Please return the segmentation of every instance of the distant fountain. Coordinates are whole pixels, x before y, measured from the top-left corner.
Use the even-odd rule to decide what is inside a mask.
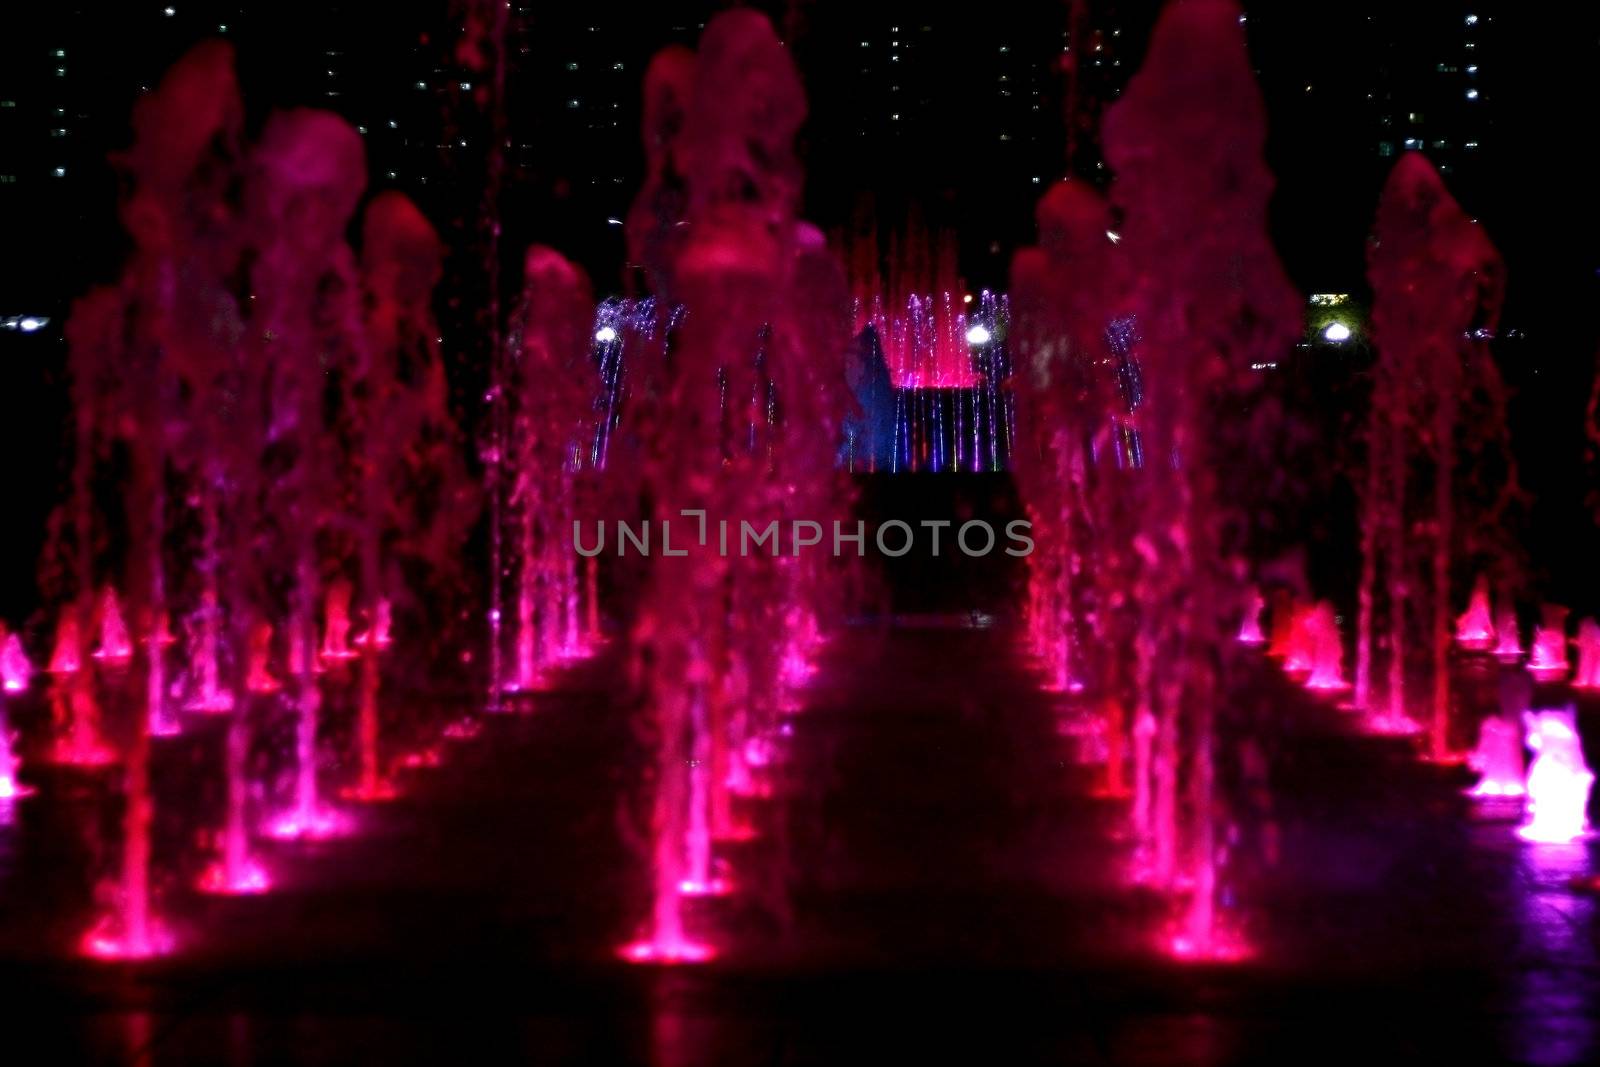
[[[1468,766],[1480,775],[1479,780],[1469,791],[1469,795],[1482,798],[1519,797],[1525,796],[1524,731],[1521,726],[1498,716],[1491,716],[1481,723],[1478,742],[1468,758]]]
[[[47,669],[51,674],[69,674],[77,672],[81,668],[82,656],[78,626],[74,609],[69,607],[62,610],[58,619],[55,641]]]
[[[107,586],[101,595],[99,617],[99,643],[93,654],[95,658],[111,664],[125,664],[132,659],[133,648],[115,591]]]
[[[1503,662],[1518,662],[1524,653],[1520,640],[1519,624],[1514,608],[1509,604],[1502,607],[1495,624],[1497,639],[1494,649],[1494,656]]]
[[[354,592],[352,584],[347,580],[341,578],[330,583],[325,596],[323,640],[319,655],[322,662],[329,663],[354,659],[358,653],[350,645],[349,636],[351,628],[350,608]]]
[[[1481,576],[1475,585],[1467,610],[1456,619],[1456,642],[1464,649],[1477,651],[1488,650],[1495,643],[1496,631],[1492,619],[1488,582]]]
[[[4,627],[0,625],[0,635],[4,636],[0,643],[0,688],[9,693],[16,693],[24,691],[29,687],[33,673],[33,668],[17,633],[4,633]]]
[[[1534,633],[1527,669],[1539,681],[1556,681],[1565,680],[1570,669],[1566,631],[1567,608],[1555,605],[1545,605],[1542,610],[1542,618]]]
[[[1527,842],[1543,844],[1565,844],[1582,838],[1587,832],[1587,805],[1594,778],[1585,761],[1577,728],[1575,709],[1570,706],[1560,710],[1537,710],[1526,713],[1527,745],[1535,754],[1526,780],[1527,820],[1517,833]]]
[[[1577,689],[1600,689],[1600,625],[1593,617],[1586,617],[1579,623],[1577,635],[1573,644],[1577,650],[1578,660],[1575,674],[1571,683]]]
[[[1251,646],[1261,646],[1267,644],[1267,639],[1261,627],[1260,617],[1266,603],[1259,593],[1252,593],[1241,624],[1237,638],[1240,643]]]
[[[1309,689],[1327,691],[1341,691],[1350,687],[1343,674],[1343,652],[1342,641],[1334,608],[1329,601],[1321,601],[1311,610],[1307,627],[1309,631],[1312,650],[1312,666],[1306,684]]]

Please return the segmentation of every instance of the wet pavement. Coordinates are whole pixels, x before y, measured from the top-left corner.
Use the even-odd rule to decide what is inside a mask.
[[[264,847],[275,890],[261,899],[209,899],[186,888],[204,853],[189,818],[168,820],[158,834],[159,899],[181,942],[173,958],[136,966],[73,960],[69,948],[88,920],[97,875],[115,859],[114,777],[35,766],[26,771],[41,788],[0,826],[0,1061],[177,1064],[529,1063],[802,1064],[941,1062],[1163,1064],[1345,1060],[1576,1063],[1600,1057],[1600,960],[1594,899],[1569,881],[1598,869],[1594,846],[1527,847],[1513,835],[1517,810],[1476,806],[1461,796],[1464,770],[1424,764],[1407,741],[1361,735],[1348,714],[1292,685],[1264,660],[1231,704],[1218,753],[1224,803],[1223,915],[1253,949],[1248,961],[1224,965],[1178,964],[1160,950],[1171,905],[1134,885],[1122,802],[1097,797],[1098,773],[1082,759],[1070,700],[1043,692],[1011,629],[950,615],[853,626],[828,645],[766,799],[749,804],[760,837],[722,850],[736,894],[694,903],[693,920],[721,953],[703,968],[645,969],[618,963],[612,953],[644,911],[645,755],[609,656],[576,668],[526,713],[489,719],[475,738],[441,743],[441,766],[408,771],[400,799],[364,810],[359,832],[344,841]],[[198,722],[188,738],[161,743],[154,772],[165,811],[214,805],[215,722]],[[1466,703],[1493,700],[1494,667],[1463,667]]]

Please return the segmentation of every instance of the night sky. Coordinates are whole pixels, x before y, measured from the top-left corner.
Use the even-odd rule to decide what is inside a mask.
[[[1581,421],[1593,370],[1600,235],[1590,151],[1600,13],[1552,3],[1358,2],[1327,5],[1247,4],[1249,41],[1270,117],[1269,161],[1279,180],[1272,222],[1281,257],[1302,292],[1363,292],[1365,242],[1382,177],[1411,136],[1441,165],[1463,205],[1481,220],[1509,263],[1508,305],[1498,357],[1518,395],[1513,411],[1525,483],[1539,500],[1527,538],[1536,559],[1568,580],[1590,545]],[[117,181],[106,157],[127,142],[130,105],[188,45],[219,32],[234,42],[253,127],[275,106],[330,106],[367,130],[371,189],[405,189],[451,239],[456,253],[442,321],[467,329],[479,260],[472,229],[480,201],[484,120],[465,105],[451,57],[451,4],[240,3],[140,3],[35,5],[8,12],[0,46],[0,210],[6,253],[0,272],[0,315],[47,314],[51,325],[31,336],[0,330],[4,454],[13,458],[11,499],[22,543],[0,585],[7,613],[33,602],[31,567],[44,514],[60,483],[64,406],[62,324],[70,300],[94,282],[114,277],[126,250],[116,217]],[[957,12],[913,3],[840,4],[815,0],[761,5],[796,51],[813,115],[803,137],[809,217],[834,234],[860,228],[869,217],[883,235],[917,224],[956,232],[968,286],[1003,288],[1012,249],[1032,239],[1032,206],[1040,190],[1070,171],[1101,182],[1094,120],[1136,68],[1158,3],[1088,0],[1080,11],[1077,80],[1070,84],[1062,63],[1069,4],[996,2]],[[645,62],[663,44],[693,42],[706,16],[725,5],[665,2],[640,13],[630,5],[527,5],[514,8],[508,118],[511,164],[502,205],[508,263],[528,241],[548,242],[588,267],[601,294],[630,286],[618,225],[641,175],[637,100]],[[1068,154],[1068,95],[1076,131]]]

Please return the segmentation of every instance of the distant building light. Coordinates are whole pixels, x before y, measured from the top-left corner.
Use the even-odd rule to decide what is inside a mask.
[[[1119,243],[1121,239],[1121,235],[1115,231],[1107,230],[1106,235],[1113,244]]]
[[[1348,326],[1341,322],[1335,321],[1327,325],[1322,334],[1324,339],[1333,343],[1342,343],[1350,338],[1352,332]]]
[[[966,339],[969,345],[978,346],[988,344],[991,339],[991,334],[987,327],[980,322],[971,326],[966,333]]]
[[[1309,302],[1312,306],[1325,307],[1340,306],[1349,302],[1350,298],[1349,294],[1343,293],[1312,293],[1309,298]]]
[[[164,8],[163,14],[170,17],[175,16],[176,12],[174,7],[169,6]]]
[[[44,316],[25,315],[21,316],[12,316],[0,320],[0,328],[15,330],[26,333],[36,332],[49,324],[50,319]]]
[[[55,177],[66,177],[66,168],[58,166],[59,167],[54,168],[53,173]]]
[[[1465,24],[1468,26],[1475,26],[1478,22],[1478,16],[1474,14],[1469,14],[1465,16]]]
[[[1476,88],[1467,90],[1465,95],[1468,100],[1477,100],[1479,97],[1479,92]]]
[[[617,226],[621,226],[625,223],[621,219],[614,217],[608,217],[606,221],[608,225]]]
[[[1468,75],[1476,75],[1479,68],[1475,63],[1470,65],[1466,66],[1465,70]]]

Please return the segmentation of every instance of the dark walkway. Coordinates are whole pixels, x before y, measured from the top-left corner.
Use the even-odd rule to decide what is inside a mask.
[[[727,851],[741,894],[703,904],[697,917],[725,952],[708,968],[650,971],[615,964],[608,953],[643,907],[644,876],[633,846],[643,814],[629,788],[644,769],[627,711],[613,697],[614,663],[582,667],[533,714],[491,720],[477,739],[449,745],[442,768],[413,772],[405,798],[371,812],[358,837],[321,846],[275,847],[269,855],[280,888],[262,900],[208,901],[172,880],[161,888],[185,942],[181,956],[139,969],[63,961],[52,946],[82,923],[82,831],[95,790],[55,775],[0,833],[0,1043],[0,1058],[30,1047],[51,1053],[32,1062],[327,1064],[656,1062],[674,1064],[1325,1062],[1340,1059],[1571,1062],[1594,1058],[1599,1000],[1594,898],[1570,892],[1566,878],[1589,868],[1589,849],[1531,850],[1458,797],[1459,772],[1420,765],[1401,742],[1357,737],[1342,714],[1307,697],[1263,664],[1222,746],[1234,843],[1225,872],[1225,901],[1259,953],[1251,963],[1222,969],[1171,964],[1150,949],[1164,913],[1159,898],[1124,888],[1120,807],[1090,795],[1094,779],[1056,728],[1059,700],[1040,693],[1008,630],[925,624],[851,629],[829,647],[777,779],[778,797],[755,810],[762,839]],[[1271,800],[1237,787],[1238,738],[1263,738]],[[208,742],[202,736],[157,769],[177,778]],[[170,867],[193,863],[199,849],[176,843]],[[1267,822],[1278,824],[1278,860],[1266,855]]]

